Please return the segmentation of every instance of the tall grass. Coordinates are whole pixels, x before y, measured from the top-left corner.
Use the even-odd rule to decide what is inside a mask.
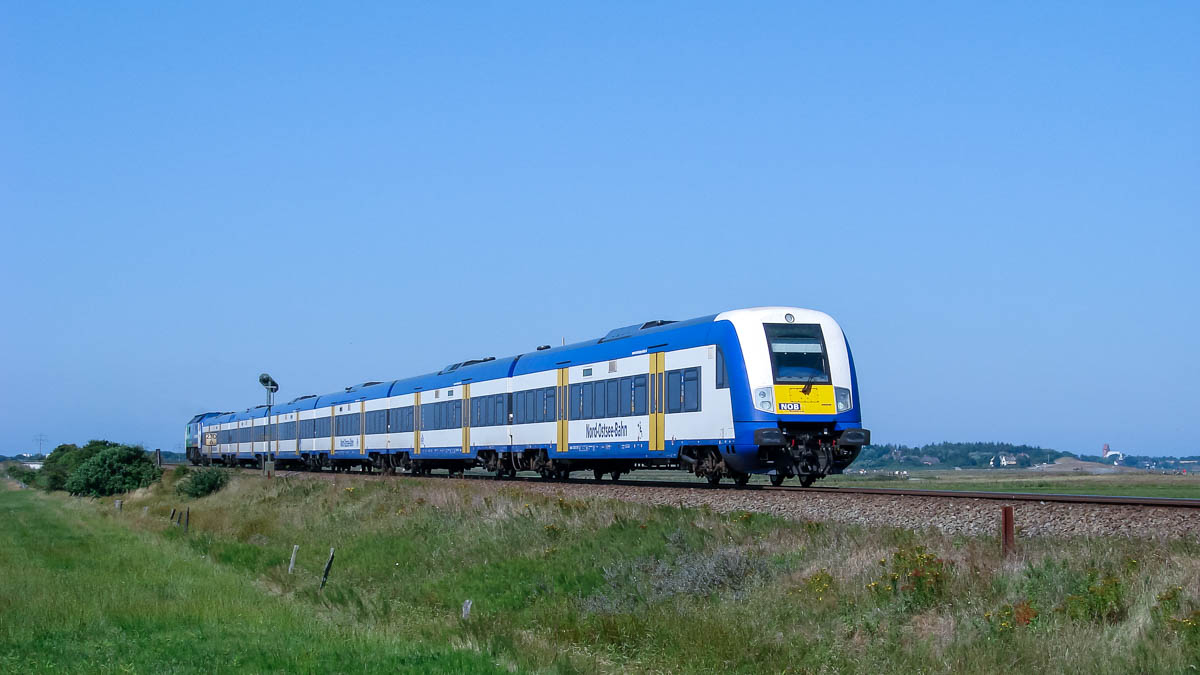
[[[1115,538],[1026,540],[1018,556],[1001,561],[995,539],[954,537],[927,532],[793,522],[758,514],[646,506],[624,502],[542,496],[490,482],[404,479],[373,481],[343,476],[334,480],[235,478],[223,491],[188,501],[175,493],[170,474],[161,485],[128,496],[121,515],[103,502],[60,501],[55,510],[104,527],[129,526],[143,544],[177,552],[193,566],[177,573],[199,592],[212,574],[278,603],[279,607],[361,636],[389,636],[395,643],[429,645],[440,658],[474,654],[495,666],[566,672],[679,671],[993,672],[1012,669],[1107,673],[1184,671],[1198,664],[1197,635],[1186,621],[1200,606],[1200,545],[1194,540],[1159,542]],[[190,534],[165,519],[174,506],[191,507]],[[331,546],[338,550],[329,583],[320,593],[319,578]],[[301,545],[295,574],[286,573],[293,544]],[[463,601],[474,603],[469,619],[461,619]]]

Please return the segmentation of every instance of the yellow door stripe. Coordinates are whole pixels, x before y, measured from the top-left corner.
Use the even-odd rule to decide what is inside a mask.
[[[365,455],[365,400],[360,402],[360,455]]]
[[[469,454],[471,451],[470,442],[470,434],[471,430],[470,425],[470,406],[471,402],[470,397],[470,385],[465,383],[462,387],[462,450],[463,454]]]
[[[413,418],[414,436],[414,442],[413,455],[420,455],[420,421],[421,393],[416,391],[414,401],[414,414]]]

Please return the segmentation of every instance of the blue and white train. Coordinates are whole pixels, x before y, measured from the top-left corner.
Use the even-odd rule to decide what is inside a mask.
[[[765,307],[730,311],[685,321],[653,321],[614,330],[599,339],[497,359],[490,357],[452,364],[429,375],[388,382],[366,382],[332,394],[303,396],[281,405],[261,406],[234,413],[203,413],[187,424],[186,445],[189,459],[195,464],[258,465],[265,461],[308,469],[361,467],[422,474],[444,468],[454,474],[478,466],[502,478],[530,470],[549,478],[567,478],[572,471],[592,471],[596,480],[646,468],[680,468],[718,484],[724,477],[743,485],[753,473],[768,473],[776,486],[794,475],[805,486],[826,475],[840,473],[870,440],[870,432],[862,427],[859,393],[850,347],[839,325],[823,312],[791,307]]]

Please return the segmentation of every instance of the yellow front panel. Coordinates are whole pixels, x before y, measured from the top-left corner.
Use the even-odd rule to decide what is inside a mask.
[[[776,385],[774,388],[777,414],[812,414],[831,415],[836,414],[835,397],[833,385]]]

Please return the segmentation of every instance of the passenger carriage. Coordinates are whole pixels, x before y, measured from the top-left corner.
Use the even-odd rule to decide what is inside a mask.
[[[871,436],[862,426],[856,375],[849,345],[838,324],[825,313],[800,308],[767,307],[737,310],[681,322],[655,321],[617,329],[595,340],[498,359],[490,357],[453,364],[429,375],[388,382],[366,382],[333,394],[300,397],[282,405],[262,406],[237,413],[197,415],[187,426],[188,457],[194,462],[256,465],[266,460],[314,469],[363,467],[420,474],[441,469],[456,473],[478,466],[501,477],[532,470],[546,477],[566,478],[573,471],[592,471],[597,479],[646,468],[683,469],[716,483],[726,476],[743,485],[752,473],[769,473],[775,485],[794,475],[805,485],[848,466]]]

